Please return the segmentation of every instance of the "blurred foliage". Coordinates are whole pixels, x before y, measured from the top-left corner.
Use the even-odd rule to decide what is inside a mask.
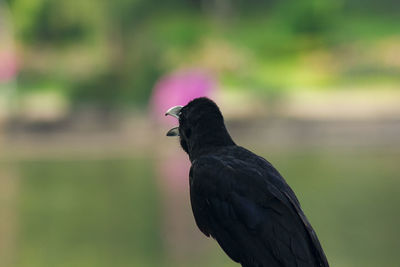
[[[400,24],[397,15],[400,10],[398,1],[390,0],[378,1],[374,0],[324,1],[311,0],[299,1],[292,0],[280,1],[271,0],[261,1],[227,0],[223,1],[209,0],[168,0],[164,1],[126,0],[102,1],[88,0],[84,1],[48,0],[8,0],[13,16],[17,38],[23,58],[19,80],[20,93],[33,88],[40,90],[42,84],[58,84],[53,88],[75,103],[91,103],[105,108],[143,104],[147,102],[154,84],[163,73],[185,67],[201,67],[213,71],[224,87],[253,90],[259,94],[283,92],[295,88],[324,88],[333,87],[337,84],[353,84],[348,77],[356,77],[356,83],[369,84],[373,81],[392,83],[400,82],[399,58],[392,65],[381,61],[381,57],[390,57],[381,43],[388,39],[396,47],[400,46],[398,35]],[[378,51],[375,58],[370,51]]]

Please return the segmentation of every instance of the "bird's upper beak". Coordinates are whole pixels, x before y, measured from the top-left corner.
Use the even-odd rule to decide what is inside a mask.
[[[179,121],[180,110],[181,112],[182,106],[174,106],[166,111],[165,116],[169,115],[174,117],[178,119]],[[174,127],[168,131],[166,135],[169,136],[179,136],[179,127]]]

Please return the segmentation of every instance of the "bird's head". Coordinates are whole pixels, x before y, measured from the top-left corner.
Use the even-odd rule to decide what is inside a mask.
[[[179,120],[179,126],[171,129],[167,134],[167,136],[179,136],[181,146],[189,155],[191,159],[208,149],[221,146],[230,145],[235,145],[226,129],[223,117],[217,105],[211,100],[204,97],[193,99],[185,106],[176,106],[169,109],[165,115],[169,115],[175,117]]]

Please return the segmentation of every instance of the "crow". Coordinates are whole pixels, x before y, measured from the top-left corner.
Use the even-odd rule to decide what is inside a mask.
[[[188,155],[191,162],[189,177],[191,205],[197,227],[208,237],[213,237],[228,256],[234,261],[239,263],[244,267],[308,267],[315,266],[324,267],[329,266],[327,259],[315,232],[306,217],[295,194],[277,170],[265,159],[240,146],[236,145],[229,134],[225,126],[223,117],[217,105],[210,99],[203,97],[192,100],[185,106],[177,106],[169,109],[165,115],[175,116],[179,121],[179,126],[168,131],[167,136],[179,136],[181,146]]]

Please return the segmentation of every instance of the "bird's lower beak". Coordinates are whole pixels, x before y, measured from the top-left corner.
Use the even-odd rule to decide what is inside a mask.
[[[179,127],[175,127],[171,129],[167,132],[167,133],[166,135],[170,137],[177,136],[181,135],[179,133]]]
[[[165,116],[169,115],[174,117],[178,119],[179,121],[180,110],[181,112],[182,106],[176,106],[167,110],[167,113],[166,111]],[[166,135],[169,136],[179,136],[179,127],[174,127],[168,131]]]

